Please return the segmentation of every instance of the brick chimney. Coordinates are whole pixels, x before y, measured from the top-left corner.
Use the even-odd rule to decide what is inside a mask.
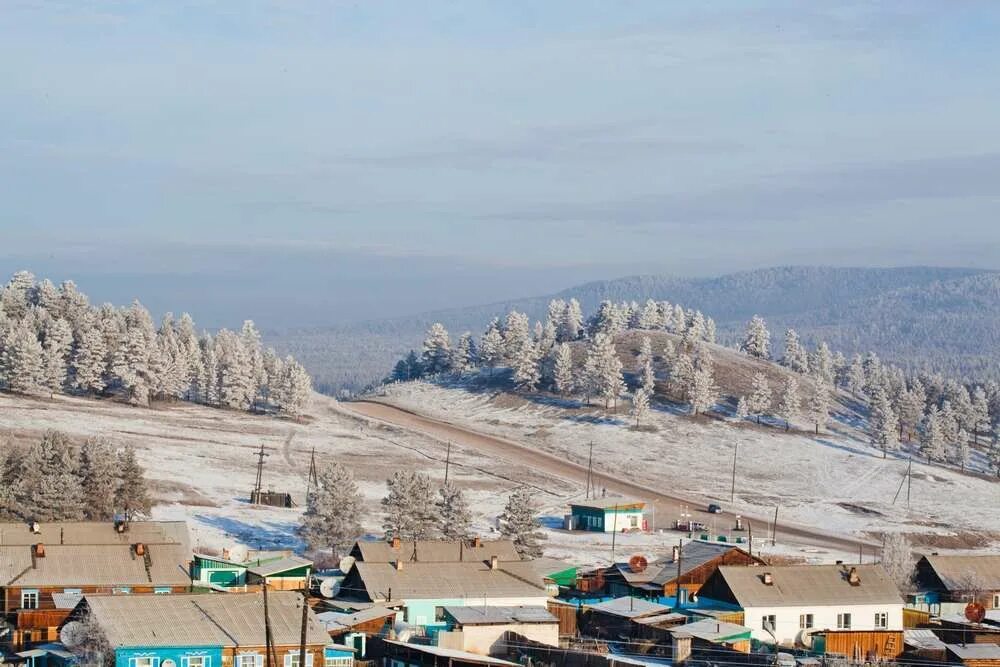
[[[394,536],[391,540],[391,547],[394,549],[399,549],[401,545],[401,540],[399,536]]]
[[[472,546],[475,548],[480,548],[482,545],[482,540],[480,536],[475,536],[472,541]]]
[[[860,576],[855,567],[851,567],[848,574],[848,583],[852,586],[861,586],[861,580]]]
[[[37,558],[41,558],[45,557],[45,548],[43,543],[38,543],[34,545],[34,556]]]
[[[142,543],[135,543],[134,548],[135,554],[140,557],[145,555],[146,551],[146,546]]]

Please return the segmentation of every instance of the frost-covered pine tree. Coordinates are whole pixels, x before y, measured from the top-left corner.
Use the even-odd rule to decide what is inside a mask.
[[[763,318],[755,314],[746,327],[746,331],[740,349],[751,356],[764,359],[770,358],[770,333]]]
[[[700,311],[696,311],[689,317],[689,323],[682,337],[682,342],[686,350],[692,350],[704,339],[706,332],[705,320],[703,315]]]
[[[898,444],[897,435],[898,421],[885,390],[880,387],[876,387],[872,396],[870,408],[870,435],[872,445],[882,448],[883,458],[886,458],[888,451],[897,449]]]
[[[19,474],[13,493],[16,512],[24,519],[32,518],[38,521],[54,521],[77,520],[83,517],[82,491],[78,470],[79,464],[77,453],[65,434],[55,431],[47,431],[41,439],[29,445],[19,466]]]
[[[551,322],[547,322],[542,328],[541,334],[538,338],[536,343],[538,355],[543,358],[549,356],[556,344],[557,340],[557,330]]]
[[[537,516],[537,510],[530,492],[524,486],[517,489],[511,494],[505,507],[499,518],[501,536],[513,541],[516,550],[521,557],[527,559],[539,558],[544,554],[541,542],[545,540],[545,535],[540,531],[541,523]]]
[[[134,447],[128,445],[118,453],[118,471],[119,481],[115,498],[116,509],[124,515],[126,521],[149,516],[151,505],[143,467],[138,461]]]
[[[606,410],[613,402],[616,406],[618,398],[625,393],[625,384],[622,372],[622,365],[615,348],[613,337],[598,332],[594,337],[587,354],[585,365],[584,375],[591,390],[588,394],[592,394],[602,397]]]
[[[810,421],[814,424],[815,433],[818,434],[825,426],[829,418],[831,403],[831,396],[829,387],[826,383],[817,381],[810,399],[808,407],[808,413]]]
[[[746,396],[740,396],[737,402],[735,413],[735,418],[742,420],[748,417],[750,413],[749,406]]]
[[[755,416],[757,423],[759,424],[762,416],[771,412],[772,408],[772,391],[767,376],[761,372],[756,372],[752,379],[752,384],[751,393],[748,399],[748,403],[749,413]]]
[[[855,354],[846,372],[845,381],[845,386],[848,391],[856,397],[863,395],[866,384],[866,376],[863,361],[859,354]]]
[[[708,317],[705,321],[705,331],[704,340],[709,343],[715,344],[717,339],[717,328],[714,319]]]
[[[215,342],[211,336],[207,336],[200,341],[200,350],[202,359],[201,372],[198,381],[197,393],[201,402],[207,405],[214,406],[220,405],[220,380],[218,362],[215,352]]]
[[[214,349],[218,371],[219,402],[222,406],[242,410],[250,410],[256,394],[253,375],[253,369],[242,339],[236,334],[228,330],[224,329],[219,331],[214,340]]]
[[[531,341],[531,334],[529,320],[526,314],[511,310],[506,317],[503,329],[503,354],[505,361],[512,364],[514,359],[521,353],[526,343]]]
[[[693,383],[695,372],[695,367],[694,362],[690,354],[683,350],[677,350],[670,365],[669,372],[669,380],[668,385],[673,396],[682,401],[687,401],[690,397],[690,390]]]
[[[81,320],[73,364],[74,368],[74,382],[77,388],[87,393],[100,394],[106,386],[105,381],[106,360],[108,352],[105,345],[105,338],[97,324],[94,317],[89,314]]]
[[[915,561],[911,544],[902,533],[888,533],[883,535],[883,544],[881,558],[881,564],[883,568],[901,592],[909,592],[914,578]]]
[[[557,342],[563,342],[561,328],[564,321],[567,305],[563,299],[554,299],[549,302],[547,309],[546,323],[551,323],[556,331]]]
[[[283,375],[281,397],[279,408],[281,412],[294,417],[301,415],[307,406],[312,392],[311,378],[300,363],[288,355],[282,365]]]
[[[450,338],[448,332],[441,323],[434,323],[430,328],[424,341],[422,359],[424,369],[427,374],[432,375],[448,372],[451,368],[452,356]]]
[[[439,489],[439,497],[435,502],[439,533],[444,540],[466,540],[472,532],[472,516],[467,502],[461,489],[452,484],[446,484]]]
[[[34,300],[35,286],[36,279],[34,275],[27,271],[19,271],[14,274],[0,293],[0,307],[11,321],[19,321],[25,317]]]
[[[809,369],[812,376],[817,382],[825,384],[832,387],[836,381],[834,363],[834,358],[827,343],[823,340],[817,347],[809,357]]]
[[[671,322],[671,331],[678,335],[683,335],[687,327],[687,319],[685,309],[679,304],[674,304],[672,311]]]
[[[782,398],[779,407],[778,415],[785,421],[785,429],[789,431],[792,422],[798,419],[801,413],[801,401],[798,382],[794,377],[789,377],[786,382],[782,394]]]
[[[85,441],[80,450],[80,461],[79,474],[82,490],[82,506],[87,519],[95,521],[106,521],[114,518],[115,508],[115,499],[118,492],[119,479],[118,474],[118,461],[116,452],[104,438],[94,437]]]
[[[559,394],[566,395],[570,394],[575,390],[574,371],[572,352],[570,346],[566,343],[561,343],[556,346],[555,351],[554,369],[553,371],[555,388]]]
[[[363,532],[359,520],[365,509],[363,499],[352,474],[342,463],[336,462],[320,467],[317,474],[317,485],[308,496],[306,508],[302,516],[299,531],[311,551],[330,549],[334,556],[346,555],[353,543]]]
[[[801,342],[797,333],[794,329],[789,328],[785,334],[785,339],[784,356],[782,364],[794,371],[800,373],[807,373],[809,369],[807,353]]]
[[[43,374],[44,384],[51,393],[62,391],[67,383],[68,362],[73,340],[72,332],[68,323],[60,318],[49,320],[45,326],[43,349]]]
[[[956,438],[951,450],[950,456],[952,464],[960,466],[963,472],[968,464],[970,451],[969,444],[969,436],[967,431],[963,428],[959,428]]]
[[[537,346],[530,338],[521,343],[521,348],[515,352],[511,361],[514,382],[518,388],[531,392],[536,389],[541,379],[539,364],[540,359]]]
[[[484,333],[480,340],[479,351],[480,362],[490,370],[490,375],[492,375],[494,368],[501,363],[503,355],[503,338],[499,328],[498,320],[494,319]]]
[[[380,502],[384,513],[383,528],[387,539],[398,538],[412,540],[428,539],[432,536],[436,525],[434,498],[429,477],[412,471],[397,471],[387,482],[387,494]]]
[[[946,452],[945,440],[938,408],[936,405],[931,405],[924,418],[920,432],[920,451],[927,458],[928,462],[944,460]]]
[[[978,444],[978,437],[979,433],[988,433],[991,425],[990,418],[989,404],[985,389],[981,386],[976,386],[972,394],[971,401],[971,431],[973,434],[974,443]]]
[[[38,391],[44,380],[44,360],[42,347],[38,341],[36,332],[27,317],[15,324],[5,338],[5,343],[0,354],[0,372],[10,390],[17,393],[30,393]]]
[[[706,412],[718,401],[719,391],[714,381],[713,366],[710,356],[706,353],[702,353],[699,357],[692,378],[689,393],[692,414],[697,415]]]
[[[454,371],[460,374],[465,373],[473,369],[476,365],[474,343],[471,332],[464,332],[460,338],[452,354],[451,362],[451,366]]]
[[[183,359],[183,365],[186,386],[185,393],[186,400],[193,401],[203,400],[198,395],[198,389],[201,377],[204,372],[203,365],[203,357],[193,319],[188,313],[183,313],[177,323],[177,332],[179,352]]]
[[[920,380],[914,380],[909,388],[902,395],[899,402],[900,432],[901,439],[905,429],[909,441],[912,437],[912,433],[921,424],[926,403],[926,392]]]
[[[601,302],[596,312],[589,321],[588,330],[592,338],[599,334],[608,335],[612,336],[620,331],[620,318],[617,307],[613,302],[606,300]]]
[[[662,320],[659,308],[657,303],[651,299],[647,299],[640,312],[638,320],[638,327],[641,329],[656,330],[662,328]]]
[[[581,307],[579,303],[575,298],[571,298],[567,304],[563,321],[559,331],[560,339],[564,341],[574,341],[580,339],[583,329],[583,316]]]
[[[137,300],[124,313],[124,330],[112,352],[111,374],[124,391],[129,401],[139,405],[148,405],[151,389],[154,384],[153,375],[157,351],[155,327],[148,312]]]
[[[635,426],[639,427],[641,422],[648,414],[650,402],[650,393],[644,388],[641,387],[634,392],[632,400],[632,408],[631,413],[635,420]]]

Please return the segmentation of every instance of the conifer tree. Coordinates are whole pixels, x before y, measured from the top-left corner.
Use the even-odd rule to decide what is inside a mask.
[[[654,330],[662,328],[662,320],[659,308],[656,302],[651,299],[647,299],[640,312],[638,320],[638,328],[643,329]]]
[[[951,459],[953,464],[959,466],[963,472],[968,464],[970,450],[968,441],[970,437],[964,428],[959,428],[954,444],[951,451]]]
[[[797,332],[790,328],[786,331],[785,338],[784,359],[783,357],[782,364],[794,371],[800,373],[804,373],[808,372],[808,358],[806,350],[801,343]]]
[[[466,540],[471,533],[472,516],[467,502],[461,489],[452,484],[446,484],[439,489],[439,497],[435,502],[436,512],[439,525],[439,531],[442,538],[446,540]]]
[[[690,391],[694,380],[695,372],[695,367],[693,359],[689,353],[683,350],[678,350],[675,354],[669,370],[669,386],[672,393],[678,400],[687,401],[690,397]]]
[[[644,387],[641,387],[634,392],[632,402],[632,409],[631,413],[636,421],[635,426],[639,427],[641,422],[646,416],[649,410],[650,394]]]
[[[714,319],[708,317],[705,322],[705,331],[704,340],[709,343],[714,344],[716,343],[717,335],[717,328]]]
[[[72,332],[68,323],[62,319],[51,319],[46,323],[43,350],[43,378],[45,387],[52,393],[58,392],[64,389],[67,381],[68,367],[68,359],[73,341]]]
[[[312,391],[311,378],[302,366],[289,355],[282,364],[283,374],[281,397],[279,403],[279,410],[283,413],[295,417],[301,415],[308,404]]]
[[[480,340],[479,350],[480,362],[490,370],[490,375],[492,375],[494,369],[501,361],[503,353],[503,338],[500,331],[498,322],[494,319],[489,326],[483,335]]]
[[[897,436],[898,422],[887,395],[882,387],[877,387],[872,396],[870,411],[870,427],[872,444],[881,448],[885,459],[889,450],[895,450],[898,444]]]
[[[757,423],[760,424],[762,415],[770,413],[772,406],[772,393],[767,376],[760,372],[756,372],[752,379],[752,390],[747,402],[750,414],[755,416]]]
[[[97,521],[106,521],[114,518],[115,508],[115,500],[118,493],[118,460],[116,452],[106,440],[96,436],[85,441],[80,450],[80,468],[79,473],[82,489],[82,504],[86,519]]]
[[[910,388],[904,392],[900,399],[899,413],[900,421],[900,435],[901,439],[905,428],[908,440],[912,438],[912,433],[920,424],[922,420],[926,402],[926,394],[922,383],[918,380],[914,380]]]
[[[105,338],[93,317],[88,314],[80,322],[80,333],[74,359],[74,366],[75,370],[74,379],[75,385],[84,392],[97,394],[103,391],[105,387],[105,378],[106,360],[108,352],[105,345]]]
[[[825,384],[829,386],[833,386],[836,380],[835,371],[834,358],[827,343],[823,340],[809,357],[808,367],[815,381]]]
[[[449,334],[441,323],[434,323],[428,331],[423,346],[422,360],[424,371],[431,376],[451,370],[452,356]]]
[[[565,301],[561,299],[554,299],[549,302],[547,310],[546,324],[551,324],[556,332],[556,342],[565,342],[563,329],[567,305]]]
[[[846,372],[845,383],[846,389],[856,397],[861,396],[864,392],[866,384],[866,377],[863,362],[860,355],[855,354]]]
[[[562,327],[559,332],[561,339],[565,341],[573,341],[578,340],[581,336],[583,328],[583,318],[581,306],[575,298],[571,298],[567,305]]]
[[[383,527],[387,540],[396,537],[409,540],[422,540],[432,536],[436,523],[434,501],[429,478],[422,474],[411,471],[397,471],[387,482],[387,494],[381,501],[384,514]]]
[[[536,389],[541,379],[539,364],[540,359],[537,346],[530,338],[522,342],[520,350],[516,351],[511,361],[514,381],[517,386],[526,391],[531,392]]]
[[[26,317],[15,324],[6,337],[0,360],[0,374],[5,380],[9,390],[19,393],[29,393],[37,391],[42,385],[44,378],[44,362],[42,346],[39,344],[36,333]]]
[[[452,369],[457,373],[462,374],[467,372],[475,367],[475,360],[474,341],[470,332],[464,332],[460,338],[453,352],[450,364]]]
[[[927,411],[922,424],[920,434],[920,446],[921,452],[929,461],[942,461],[946,455],[945,440],[938,407],[933,404]]]
[[[544,533],[540,532],[541,523],[537,516],[537,510],[530,492],[524,487],[520,487],[511,494],[505,507],[499,518],[501,535],[513,541],[516,550],[522,558],[531,559],[538,558],[543,555],[543,549],[541,543],[545,538]]]
[[[735,412],[735,417],[741,420],[747,418],[750,413],[748,402],[746,396],[740,396],[738,400]]]
[[[144,474],[144,470],[138,461],[135,450],[132,446],[128,445],[118,453],[118,473],[119,479],[115,501],[116,509],[122,513],[127,521],[148,516],[151,508],[151,503],[148,493],[148,489]]]
[[[760,317],[755,314],[748,324],[744,338],[740,348],[750,356],[765,359],[770,358],[770,333],[767,328],[765,321]]]
[[[831,400],[830,391],[828,385],[823,382],[817,381],[809,403],[808,410],[810,420],[814,425],[816,435],[824,428],[829,418]]]
[[[622,365],[616,351],[612,337],[601,333],[596,334],[588,351],[584,373],[590,392],[602,398],[607,409],[613,401],[616,405],[617,400],[625,391],[625,385],[622,373]]]
[[[703,352],[698,358],[692,378],[689,393],[692,414],[698,415],[705,412],[713,406],[718,400],[718,389],[714,382],[712,359],[708,354]]]
[[[779,409],[779,415],[785,422],[785,431],[789,430],[791,422],[795,420],[800,416],[801,410],[801,400],[799,394],[799,388],[798,381],[793,377],[789,377],[785,384]]]
[[[531,341],[531,335],[528,317],[523,313],[511,310],[507,315],[502,332],[503,336],[503,356],[506,362],[512,365],[515,358],[522,353],[526,344]]]
[[[570,395],[574,390],[575,385],[574,378],[574,371],[572,353],[570,346],[566,343],[559,343],[555,349],[555,357],[553,374],[556,391],[563,395]]]
[[[55,431],[47,431],[41,439],[29,445],[19,466],[19,472],[14,492],[16,511],[22,518],[47,521],[78,520],[83,516],[81,483],[78,475],[78,455],[65,434]]]
[[[345,555],[362,531],[359,519],[364,513],[364,503],[353,475],[342,463],[336,462],[320,467],[317,474],[317,483],[307,499],[307,507],[301,518],[300,533],[311,550],[330,549],[335,556]]]

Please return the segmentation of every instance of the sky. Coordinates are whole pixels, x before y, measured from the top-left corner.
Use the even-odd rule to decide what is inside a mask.
[[[1000,268],[1000,39],[1000,4],[993,2],[770,2],[414,1],[134,2],[5,0],[0,15],[0,272],[25,268],[57,280],[72,278],[97,301],[142,299],[154,312],[190,310],[206,326],[232,325],[250,316],[269,328],[312,326],[551,292],[587,280],[641,273],[702,276],[783,264],[894,265],[924,264]]]

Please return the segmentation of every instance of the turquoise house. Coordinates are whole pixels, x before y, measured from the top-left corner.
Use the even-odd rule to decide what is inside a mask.
[[[649,530],[648,520],[645,514],[645,502],[626,498],[607,497],[603,498],[588,500],[570,504],[571,513],[567,518],[567,528],[574,530],[594,531],[598,532],[645,531]]]
[[[296,590],[304,588],[307,584],[312,567],[312,561],[286,553],[260,554],[256,557],[245,560],[234,560],[226,554],[222,557],[195,553],[191,567],[191,579],[194,584],[209,588],[233,590],[259,584],[266,578],[272,587],[287,590]]]

